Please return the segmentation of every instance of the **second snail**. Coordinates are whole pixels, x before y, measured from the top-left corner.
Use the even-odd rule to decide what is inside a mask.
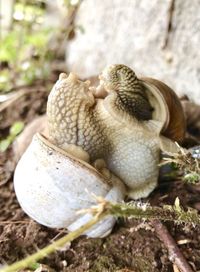
[[[158,180],[160,155],[162,151],[176,153],[178,149],[175,141],[180,143],[184,139],[185,129],[185,122],[183,110],[176,94],[165,84],[157,80],[148,78],[138,79],[133,70],[125,65],[112,65],[105,68],[99,77],[100,83],[97,88],[90,86],[90,81],[82,82],[74,73],[60,75],[48,98],[47,107],[47,118],[49,134],[47,139],[37,134],[19,162],[15,172],[14,181],[16,194],[19,202],[26,213],[41,224],[52,227],[65,227],[72,230],[85,223],[89,220],[89,215],[80,217],[75,213],[82,208],[89,208],[95,200],[88,200],[89,196],[87,191],[116,202],[124,200],[126,196],[132,199],[146,198],[155,188]],[[93,231],[86,233],[92,237],[101,237],[110,233],[116,219],[110,217],[99,224]],[[52,206],[50,213],[46,211]]]

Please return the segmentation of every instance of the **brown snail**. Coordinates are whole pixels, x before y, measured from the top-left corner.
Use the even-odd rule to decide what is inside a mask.
[[[19,162],[15,172],[14,180],[16,193],[19,201],[24,211],[41,224],[52,227],[67,227],[70,231],[89,221],[90,215],[81,216],[76,214],[77,210],[90,207],[94,202],[89,199],[87,191],[117,202],[123,200],[126,194],[131,198],[136,199],[148,196],[156,186],[159,172],[158,166],[161,149],[176,153],[177,147],[173,141],[181,141],[184,137],[185,122],[183,112],[178,98],[169,87],[158,81],[151,79],[137,79],[134,72],[128,67],[123,65],[112,65],[105,69],[100,76],[100,85],[96,89],[91,87],[89,81],[84,82],[79,80],[75,74],[61,74],[49,96],[47,106],[47,112],[49,140],[38,133]],[[115,222],[114,217],[108,217],[86,234],[92,237],[102,237],[110,233]],[[174,123],[173,113],[177,119]],[[177,108],[173,109],[175,102]]]

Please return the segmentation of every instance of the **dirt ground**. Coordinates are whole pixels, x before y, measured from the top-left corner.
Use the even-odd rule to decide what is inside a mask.
[[[121,271],[125,272],[132,271],[137,272],[154,271],[167,272],[176,271],[172,263],[169,259],[167,250],[165,246],[157,237],[149,223],[131,219],[129,220],[119,219],[111,235],[103,239],[89,239],[85,237],[80,237],[64,248],[49,256],[39,262],[48,265],[39,271],[72,271],[70,272],[89,271],[93,272],[102,271]],[[66,230],[51,229],[41,226],[26,216],[19,206],[13,188],[13,174],[15,166],[12,146],[5,152],[0,154],[0,265],[9,264],[21,259],[43,247],[65,234]],[[4,137],[8,134],[10,125],[15,121],[23,120],[26,125],[37,116],[45,113],[46,101],[51,82],[45,83],[44,81],[42,88],[40,83],[30,87],[23,87],[26,93],[12,103],[0,111],[0,138]],[[154,205],[174,204],[174,200],[178,196],[182,205],[200,209],[200,187],[185,184],[179,179],[174,180],[162,179],[158,187],[145,201],[149,202]],[[200,226],[184,225],[176,225],[172,223],[165,223],[171,235],[179,245],[181,251],[194,271],[200,271]],[[186,114],[187,122],[187,129],[188,133],[185,142],[185,146],[189,147],[200,143],[200,107],[194,105],[187,101],[183,102]],[[51,81],[55,81],[56,75],[53,76]]]

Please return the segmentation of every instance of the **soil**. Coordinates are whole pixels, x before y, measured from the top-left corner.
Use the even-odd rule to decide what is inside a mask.
[[[93,272],[108,271],[135,272],[156,271],[165,272],[176,271],[172,263],[169,259],[167,250],[165,246],[157,237],[154,230],[147,221],[147,222],[130,219],[119,219],[111,235],[102,239],[89,239],[83,236],[77,239],[70,244],[53,254],[41,260],[40,263],[46,265],[41,267],[39,271],[69,271],[74,272],[89,271]],[[12,146],[5,152],[0,154],[0,263],[2,266],[9,264],[21,259],[43,247],[65,234],[67,230],[53,229],[47,228],[38,224],[29,218],[21,209],[16,199],[13,187],[13,175],[15,164]],[[10,126],[13,122],[21,120],[27,124],[37,116],[45,113],[46,101],[50,87],[49,82],[43,82],[43,87],[38,87],[39,85],[23,87],[25,94],[4,109],[0,113],[0,137],[2,138],[8,135]],[[200,209],[200,204],[199,195],[200,187],[188,185],[184,183],[179,179],[174,180],[161,178],[159,185],[155,191],[145,200],[153,205],[159,205],[174,204],[175,199],[178,195],[182,206]],[[181,251],[194,271],[200,271],[200,227],[191,225],[176,225],[172,222],[165,224],[171,235],[179,245]],[[196,109],[194,119],[193,106],[188,100],[183,102],[187,116],[188,130],[187,138],[184,144],[188,147],[199,143],[200,139],[200,126],[199,128],[200,107],[195,105]],[[52,75],[52,82],[55,81],[56,75]],[[34,269],[27,269],[26,271],[34,271]]]

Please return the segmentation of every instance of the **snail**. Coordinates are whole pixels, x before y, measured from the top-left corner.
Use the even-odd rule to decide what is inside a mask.
[[[183,110],[178,98],[174,92],[166,85],[160,81],[148,78],[138,79],[132,69],[124,65],[112,65],[104,69],[100,76],[100,84],[96,89],[89,87],[90,83],[80,81],[75,74],[72,73],[68,76],[62,73],[49,96],[47,106],[47,115],[49,127],[50,139],[55,145],[69,152],[73,155],[73,147],[79,146],[82,158],[91,163],[100,158],[104,160],[110,171],[120,178],[127,187],[128,195],[131,199],[136,199],[148,196],[157,185],[158,175],[159,170],[158,167],[160,156],[160,151],[177,152],[178,148],[173,141],[181,142],[183,140],[185,131],[185,120]]]
[[[96,202],[87,193],[93,193],[115,202],[123,201],[126,195],[132,199],[136,199],[148,196],[157,185],[160,155],[161,150],[166,150],[172,152],[177,152],[177,147],[173,141],[180,141],[184,138],[185,124],[183,112],[178,98],[170,88],[157,80],[147,78],[138,79],[132,69],[124,65],[113,65],[104,69],[100,76],[100,84],[97,88],[91,87],[89,81],[81,81],[73,72],[68,75],[62,73],[49,95],[47,105],[48,139],[40,134],[36,134],[28,148],[17,165],[14,176],[14,184],[17,197],[24,211],[31,217],[41,224],[51,227],[64,227],[72,231],[88,221],[92,215],[81,215],[76,213],[79,209],[88,208]],[[110,215],[86,233],[90,237],[104,237],[110,233],[115,223],[115,219]],[[173,115],[177,118],[174,121]]]

